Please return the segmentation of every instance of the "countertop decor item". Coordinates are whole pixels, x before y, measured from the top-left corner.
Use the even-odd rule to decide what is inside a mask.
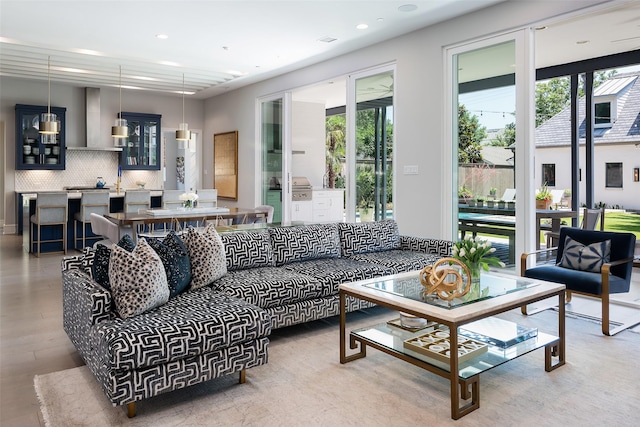
[[[186,209],[191,209],[195,207],[195,203],[199,196],[195,193],[191,192],[189,193],[185,193],[181,195],[180,196],[180,200],[184,201],[183,202],[183,207]]]

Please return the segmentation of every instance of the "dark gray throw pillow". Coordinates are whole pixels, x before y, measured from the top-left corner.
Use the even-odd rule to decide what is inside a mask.
[[[174,297],[187,288],[191,280],[191,266],[189,256],[185,245],[180,237],[178,237],[174,231],[170,231],[168,235],[163,239],[149,238],[147,242],[159,256],[165,269],[168,285],[170,292],[170,297]]]
[[[92,266],[91,265],[93,279],[105,289],[110,290],[109,271],[109,265],[111,253],[111,249],[103,244],[97,244],[96,248]],[[130,252],[132,252],[135,247],[135,243],[130,235],[125,235],[118,241],[117,245]]]

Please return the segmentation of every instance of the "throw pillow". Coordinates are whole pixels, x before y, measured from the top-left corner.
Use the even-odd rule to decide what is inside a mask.
[[[164,266],[171,298],[176,296],[188,287],[191,279],[191,266],[187,250],[182,240],[178,237],[174,231],[170,231],[168,235],[163,240],[151,238],[147,242],[159,256]]]
[[[111,286],[111,291],[115,304],[116,310],[121,318],[125,319],[145,312],[161,305],[168,301],[170,293],[167,283],[167,279],[164,267],[160,258],[149,245],[142,237],[131,253],[117,245],[112,248],[109,264],[109,278]]]
[[[91,275],[95,281],[103,287],[108,290],[110,289],[109,272],[109,263],[111,252],[111,248],[101,244],[96,246],[96,248],[92,267],[92,273]],[[130,235],[124,235],[116,245],[130,252],[134,249],[135,245]]]
[[[213,226],[209,225],[201,233],[191,226],[183,236],[183,239],[189,255],[191,266],[191,280],[190,289],[198,289],[211,283],[227,273],[225,250],[221,239]]]
[[[603,264],[609,262],[611,250],[611,240],[607,240],[600,242],[596,242],[589,245],[585,245],[572,239],[571,237],[567,236],[565,241],[563,254],[559,264],[562,267],[577,270],[600,273]]]

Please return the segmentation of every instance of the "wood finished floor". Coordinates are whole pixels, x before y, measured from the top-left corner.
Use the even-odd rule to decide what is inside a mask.
[[[30,255],[22,249],[22,236],[0,235],[0,425],[4,427],[35,427],[44,426],[33,384],[34,375],[48,373],[84,365],[62,328],[61,278],[60,265],[62,255],[43,255],[40,259]],[[635,268],[633,275],[633,290],[622,299],[631,302],[640,302],[640,269]]]

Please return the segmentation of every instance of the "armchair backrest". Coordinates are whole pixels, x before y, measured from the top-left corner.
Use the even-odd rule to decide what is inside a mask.
[[[558,248],[556,263],[560,263],[564,249],[566,236],[568,236],[576,241],[586,245],[611,239],[611,253],[610,260],[615,261],[627,258],[633,258],[635,247],[636,237],[633,233],[609,232],[593,230],[585,230],[580,228],[568,227],[561,227]],[[631,277],[632,267],[632,262],[611,267],[611,273],[614,275],[629,281]]]

